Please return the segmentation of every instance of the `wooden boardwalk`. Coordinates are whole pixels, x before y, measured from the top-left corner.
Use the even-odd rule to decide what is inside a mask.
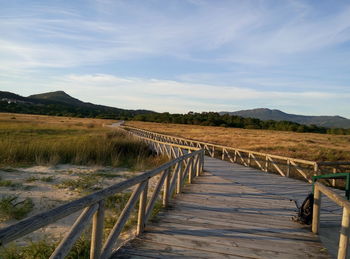
[[[171,208],[161,213],[158,222],[148,225],[141,236],[127,244],[114,254],[111,258],[233,258],[329,258],[329,255],[317,236],[311,233],[310,228],[291,221],[291,217],[297,214],[294,200],[302,201],[311,190],[311,185],[300,181],[271,174],[216,159],[206,158],[205,167],[205,175],[195,179],[194,184],[185,187],[183,192],[171,204]],[[333,220],[332,215],[338,216],[337,206],[327,205],[324,208],[329,220]]]

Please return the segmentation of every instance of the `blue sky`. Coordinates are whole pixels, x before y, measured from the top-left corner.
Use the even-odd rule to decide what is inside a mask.
[[[162,0],[124,0],[44,1],[16,0],[8,1],[0,0],[0,90],[14,92],[25,96],[48,91],[63,90],[81,100],[128,109],[149,109],[162,112],[215,111],[231,111],[262,107],[277,109],[292,113],[315,115],[340,115],[350,119],[350,1],[247,0],[243,1]]]

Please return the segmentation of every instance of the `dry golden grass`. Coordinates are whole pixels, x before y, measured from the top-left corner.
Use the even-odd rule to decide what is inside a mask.
[[[12,122],[17,124],[20,123],[43,124],[46,124],[46,126],[52,125],[56,126],[60,125],[64,125],[64,127],[82,127],[84,128],[103,127],[103,125],[107,125],[116,122],[115,120],[100,119],[88,118],[84,118],[64,117],[58,116],[36,115],[24,114],[4,113],[0,113],[0,125],[3,123],[8,123]]]
[[[165,162],[164,158],[154,156],[145,143],[134,137],[129,136],[123,131],[117,129],[103,126],[117,121],[110,120],[72,118],[66,117],[55,117],[36,115],[31,115],[0,113],[0,167],[13,166],[24,166],[37,164],[44,165],[50,164],[69,163],[83,165],[110,165],[115,167],[124,166],[138,170],[155,167]]]
[[[232,147],[245,149],[278,155],[314,161],[350,161],[350,135],[337,135],[306,133],[300,133],[279,131],[263,130],[256,130],[232,128],[216,127],[176,124],[155,123],[134,121],[129,121],[125,124],[132,126],[160,133],[183,137],[201,141],[219,144]]]

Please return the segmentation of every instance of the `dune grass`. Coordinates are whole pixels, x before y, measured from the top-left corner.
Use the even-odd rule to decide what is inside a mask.
[[[0,248],[0,258],[7,259],[45,259],[49,258],[54,251],[58,244],[58,242],[52,242],[49,237],[38,241],[30,241],[27,246],[19,246],[15,244],[11,244],[10,246]],[[90,240],[85,236],[81,236],[76,242],[65,258],[84,259],[88,259],[90,254]]]
[[[106,165],[116,167],[127,167],[137,170],[152,167],[164,161],[163,159],[152,155],[146,144],[120,130],[103,127],[101,122],[95,119],[89,122],[87,119],[80,121],[76,119],[72,121],[66,118],[59,118],[60,120],[55,122],[48,116],[30,116],[28,115],[24,118],[11,119],[0,113],[0,167],[17,166],[44,165],[66,164],[87,165]],[[112,123],[107,120],[107,124]],[[32,117],[31,121],[28,118]]]
[[[0,222],[11,219],[16,219],[18,220],[23,218],[33,209],[34,205],[33,201],[29,198],[24,199],[26,200],[18,201],[18,196],[12,195],[8,196],[5,196],[0,199]]]
[[[230,128],[190,125],[142,122],[134,121],[129,121],[125,124],[156,132],[207,142],[219,144],[232,147],[245,149],[288,157],[297,158],[313,161],[350,161],[350,135],[336,135],[309,133],[302,133],[279,131]]]
[[[165,156],[155,156],[145,143],[121,130],[103,127],[103,124],[110,124],[114,122],[112,121],[82,119],[44,116],[0,114],[0,170],[10,170],[14,167],[21,166],[65,164],[66,163],[80,165],[100,165],[118,167],[126,167],[136,171],[154,168],[168,161]],[[22,258],[26,259],[41,258],[48,258],[57,245],[57,240],[48,238],[38,241],[29,241],[26,246],[13,243],[0,249],[0,258]],[[131,195],[130,189],[129,191],[114,195],[106,199],[105,238],[112,228]],[[4,218],[20,218],[30,212],[32,206],[29,199],[17,204],[17,197],[5,197],[0,203],[0,212]],[[95,189],[97,183],[95,175],[79,176],[79,179],[63,181],[59,187],[76,189],[82,192],[90,192]],[[90,237],[83,236],[76,243],[67,258],[89,258]],[[134,228],[137,220],[137,205],[125,226],[124,231]],[[26,182],[44,181],[51,182],[55,178],[47,177],[27,177]],[[0,181],[0,185],[12,185],[12,181],[4,181]]]

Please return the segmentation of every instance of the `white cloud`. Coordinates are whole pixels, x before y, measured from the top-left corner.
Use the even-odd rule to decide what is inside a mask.
[[[324,108],[325,102],[333,103],[336,100],[344,103],[350,97],[350,93],[344,93],[341,95],[331,92],[311,91],[288,92],[272,91],[262,91],[236,86],[229,86],[198,84],[168,80],[149,79],[141,78],[124,78],[106,74],[89,74],[85,75],[68,75],[62,78],[56,78],[55,82],[51,84],[51,88],[66,90],[83,99],[92,102],[97,102],[98,99],[102,103],[123,108],[142,109],[149,109],[159,111],[182,112],[186,112],[190,110],[201,111],[215,110],[215,111],[236,109],[234,107],[244,106],[257,104],[251,108],[259,107],[262,105],[265,107],[281,107],[284,105],[298,107],[316,106],[314,107]]]
[[[290,1],[271,9],[272,1],[264,5],[248,2],[225,1],[221,3],[206,1],[190,1],[194,6],[175,5],[168,9],[154,8],[154,6],[136,5],[129,2],[97,1],[96,10],[105,10],[88,18],[78,9],[68,10],[46,6],[25,10],[35,15],[29,16],[0,16],[0,27],[1,33],[0,56],[4,63],[16,67],[69,67],[90,64],[103,64],[111,61],[164,55],[197,60],[233,62],[260,65],[274,63],[285,55],[316,50],[348,41],[350,37],[350,7],[315,20],[309,17],[323,15],[314,13],[312,7],[297,1]],[[55,13],[51,19],[46,13]],[[209,59],[205,54],[213,52]]]

